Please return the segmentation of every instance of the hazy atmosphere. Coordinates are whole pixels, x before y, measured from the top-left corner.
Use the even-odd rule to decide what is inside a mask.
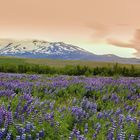
[[[0,0],[0,38],[26,39],[39,39],[49,41],[59,41],[76,45],[92,52],[96,54],[113,54],[124,57],[140,57],[140,13],[140,0],[77,0],[69,0],[71,1],[62,0],[56,1],[58,0]]]

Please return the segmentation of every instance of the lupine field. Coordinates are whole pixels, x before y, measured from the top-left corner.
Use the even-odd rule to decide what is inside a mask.
[[[126,78],[94,77],[74,76],[57,76],[49,77],[42,75],[11,74],[0,73],[0,140],[140,140],[140,78]]]

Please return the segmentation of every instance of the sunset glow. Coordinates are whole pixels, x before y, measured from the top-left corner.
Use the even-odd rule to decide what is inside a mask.
[[[63,0],[55,1],[57,0],[16,0],[8,1],[10,0],[1,1],[0,8],[0,38],[26,39],[39,39],[49,41],[59,41],[76,45],[92,52],[96,54],[113,54],[124,57],[140,57],[140,13],[140,1],[138,0],[131,1],[125,0],[82,0],[73,0],[69,1]]]

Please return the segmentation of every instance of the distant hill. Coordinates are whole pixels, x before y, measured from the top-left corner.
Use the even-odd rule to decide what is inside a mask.
[[[79,47],[61,42],[50,42],[39,40],[16,40],[4,39],[0,39],[0,56],[11,56],[27,58],[44,58],[53,59],[72,60],[86,60],[104,62],[114,62],[132,64],[140,64],[140,59],[132,58],[122,58],[111,54],[103,55],[97,55],[93,53],[87,51]]]

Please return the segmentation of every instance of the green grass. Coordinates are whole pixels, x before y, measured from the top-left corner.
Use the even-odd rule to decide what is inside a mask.
[[[0,64],[21,64],[26,63],[25,59],[21,58],[9,57],[2,57],[1,55],[0,60]]]
[[[0,59],[0,65],[3,64],[18,64],[16,65],[21,64],[33,64],[46,65],[54,67],[65,67],[67,65],[76,65],[87,66],[92,68],[97,67],[104,67],[113,66],[114,64],[115,63],[107,62],[100,62],[92,61],[76,60],[59,60],[43,59],[36,59],[24,58],[8,57],[1,56]],[[131,64],[120,64],[118,65],[123,67],[124,66],[128,68],[131,67]],[[140,68],[140,65],[138,64],[134,64],[135,68]]]

